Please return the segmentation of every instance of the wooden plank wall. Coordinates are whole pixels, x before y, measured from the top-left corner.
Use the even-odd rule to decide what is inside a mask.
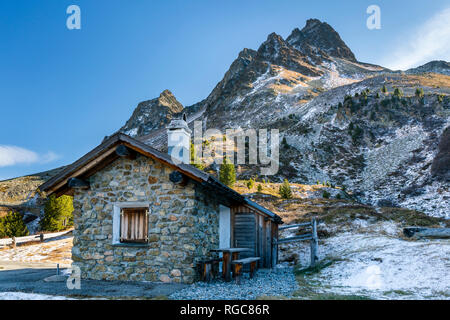
[[[274,238],[277,238],[278,231],[278,227],[276,223],[259,213],[246,206],[237,206],[231,208],[232,232],[232,242],[234,247],[247,247],[252,248],[255,252],[241,253],[240,258],[254,256],[261,257],[261,259],[258,263],[258,267],[271,268],[276,260],[276,254],[272,244]]]

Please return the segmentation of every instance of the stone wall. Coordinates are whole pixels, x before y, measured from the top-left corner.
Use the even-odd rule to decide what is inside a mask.
[[[72,250],[73,264],[81,268],[82,278],[105,280],[138,280],[191,283],[197,279],[196,262],[209,256],[209,249],[219,246],[218,232],[219,210],[218,200],[211,191],[207,192],[203,187],[191,181],[185,186],[174,185],[169,179],[169,174],[174,170],[149,158],[138,155],[135,160],[119,159],[90,177],[91,188],[87,190],[76,190],[74,196],[74,245]],[[113,244],[113,208],[115,202],[150,202],[149,227],[149,243],[144,245],[124,244]]]

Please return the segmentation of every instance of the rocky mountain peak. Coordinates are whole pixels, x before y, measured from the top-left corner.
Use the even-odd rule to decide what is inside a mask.
[[[157,98],[139,103],[129,120],[126,123],[120,130],[120,131],[132,136],[139,136],[147,134],[168,124],[172,118],[173,114],[181,112],[184,108],[183,106],[170,91],[166,89]]]
[[[308,19],[305,26],[301,31],[297,28],[293,30],[290,36],[286,40],[287,42],[301,52],[311,51],[310,48],[323,51],[329,56],[341,58],[355,62],[357,61],[353,53],[341,38],[339,34],[328,24],[317,19]]]
[[[167,89],[162,92],[157,100],[158,100],[159,105],[167,107],[169,109],[175,113],[180,112],[182,111],[183,107],[183,105],[179,102],[178,101],[170,90]]]
[[[261,61],[268,62],[308,76],[318,76],[321,74],[317,69],[310,65],[311,59],[309,55],[296,49],[290,45],[279,35],[275,33],[271,33],[263,44],[259,47],[257,58]]]
[[[287,49],[287,45],[284,40],[281,36],[273,32],[273,33],[269,34],[266,41],[262,44],[258,50],[259,57],[260,56],[268,59],[275,58],[280,54],[281,49]]]

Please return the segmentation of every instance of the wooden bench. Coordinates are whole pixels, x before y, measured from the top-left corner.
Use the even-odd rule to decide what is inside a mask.
[[[223,260],[219,259],[211,259],[209,260],[203,260],[199,262],[201,271],[201,280],[206,282],[210,282],[212,279],[217,277],[219,269],[219,263]]]
[[[232,261],[231,264],[234,266],[233,271],[233,276],[238,284],[240,283],[240,277],[242,273],[242,269],[245,264],[250,264],[250,278],[253,278],[256,267],[256,263],[262,258],[258,257],[248,257],[250,258],[245,258],[237,260]]]

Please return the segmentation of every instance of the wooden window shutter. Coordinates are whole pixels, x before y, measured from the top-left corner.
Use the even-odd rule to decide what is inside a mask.
[[[131,242],[144,243],[148,242],[148,219],[149,213],[148,208],[124,208],[121,210],[120,221],[120,242]]]

